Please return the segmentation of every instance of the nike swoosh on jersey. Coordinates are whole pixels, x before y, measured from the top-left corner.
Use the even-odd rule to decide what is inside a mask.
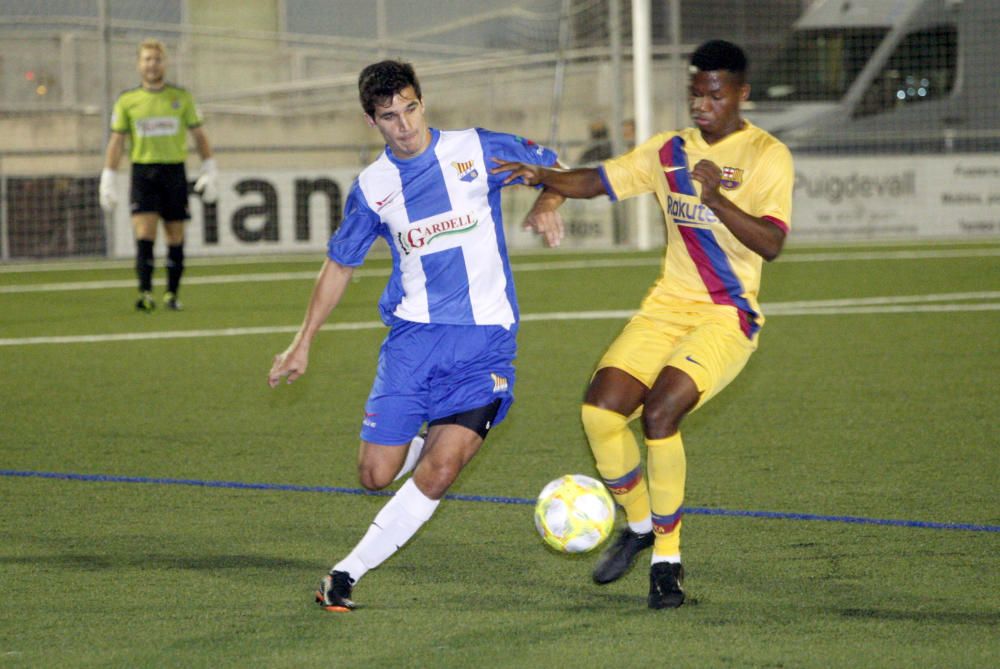
[[[400,191],[394,191],[389,194],[379,201],[374,202],[378,211],[379,210],[391,202],[398,195]]]
[[[701,363],[694,359],[689,355],[688,354],[685,358],[685,359],[696,365],[704,367]]]
[[[686,166],[676,166],[672,167],[664,168],[663,171],[664,173],[668,173],[680,170],[687,169]]]

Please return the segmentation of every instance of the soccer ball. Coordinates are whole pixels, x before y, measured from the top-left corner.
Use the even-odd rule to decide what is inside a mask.
[[[542,490],[537,500],[534,517],[536,528],[545,542],[557,551],[569,553],[578,553],[592,550],[602,543],[611,533],[615,518],[615,507],[611,494],[602,483],[588,476],[578,474],[563,476],[548,483]]]

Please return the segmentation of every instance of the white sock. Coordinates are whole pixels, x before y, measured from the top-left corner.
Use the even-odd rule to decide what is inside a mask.
[[[345,559],[333,567],[334,571],[346,571],[355,583],[368,571],[376,568],[404,545],[433,514],[440,502],[426,497],[417,487],[414,481],[410,478],[379,512],[363,538]]]
[[[681,564],[681,557],[679,554],[671,555],[658,555],[654,553],[651,560],[651,564],[656,564],[662,562],[677,564]]]
[[[425,440],[419,435],[413,438],[409,444],[406,458],[400,470],[393,480],[396,481],[413,471],[422,452]]]
[[[647,517],[642,521],[634,523],[630,521],[628,524],[630,529],[637,534],[645,534],[652,532],[653,528],[652,524],[651,517]]]

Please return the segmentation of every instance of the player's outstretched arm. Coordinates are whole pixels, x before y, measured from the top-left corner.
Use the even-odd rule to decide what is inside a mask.
[[[568,198],[587,199],[606,193],[598,168],[555,169],[535,165],[492,158],[496,166],[489,171],[493,174],[509,173],[502,183],[509,184],[517,180],[528,186],[543,185]]]
[[[276,355],[268,375],[268,385],[274,389],[284,377],[287,383],[292,383],[305,373],[308,365],[309,351],[314,338],[332,311],[339,303],[353,274],[353,268],[341,265],[327,258],[316,280],[303,323],[289,347],[283,352]]]
[[[545,188],[539,195],[524,221],[523,228],[530,229],[542,236],[548,247],[558,247],[564,236],[564,224],[558,209],[566,198],[552,189]]]

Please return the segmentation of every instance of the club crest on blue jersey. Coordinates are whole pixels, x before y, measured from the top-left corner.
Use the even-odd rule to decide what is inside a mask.
[[[491,372],[491,377],[494,384],[493,393],[503,393],[508,391],[509,386],[507,378],[496,374]]]
[[[740,186],[742,182],[744,169],[732,167],[723,167],[722,170],[721,187],[725,189],[732,190]]]
[[[473,182],[478,176],[478,172],[475,168],[475,160],[470,161],[456,162],[451,163],[458,173],[460,180],[467,182]]]

